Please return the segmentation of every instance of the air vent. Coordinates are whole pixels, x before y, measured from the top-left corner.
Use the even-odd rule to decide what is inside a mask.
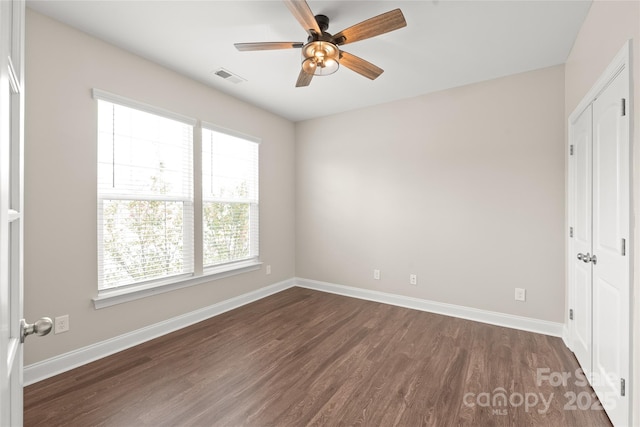
[[[229,82],[236,84],[238,84],[246,81],[247,80],[223,68],[221,68],[217,70],[212,73],[224,79]]]

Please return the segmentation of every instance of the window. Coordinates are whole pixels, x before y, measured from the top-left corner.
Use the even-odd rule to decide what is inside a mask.
[[[199,126],[196,120],[95,90],[98,108],[98,290],[102,291],[147,289],[247,267],[258,263],[258,141],[211,125]],[[200,151],[193,150],[198,140],[202,142]],[[203,188],[199,195],[194,188]]]
[[[205,268],[226,263],[258,258],[258,144],[245,138],[202,126],[202,177],[203,199],[203,255]]]
[[[98,175],[99,273],[98,277],[99,289],[106,289],[161,278],[193,273],[193,177],[192,156],[193,125],[159,115],[98,99]]]

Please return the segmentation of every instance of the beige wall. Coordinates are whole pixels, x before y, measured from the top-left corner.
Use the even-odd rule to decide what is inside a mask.
[[[298,123],[296,127],[296,275],[300,277],[562,323],[564,311],[564,66],[557,66],[337,115]],[[527,288],[527,302],[514,301],[515,287]],[[408,285],[409,274],[418,274],[418,286]],[[373,280],[373,269],[381,269],[381,280]]]
[[[294,127],[291,122],[229,97],[203,85],[56,22],[28,9],[26,27],[26,72],[25,269],[25,314],[27,319],[70,314],[70,332],[27,341],[25,351],[25,364],[30,364],[155,323],[294,276]],[[99,310],[94,310],[91,298],[97,294],[96,227],[96,108],[90,91],[95,87],[262,138],[260,166],[261,194],[261,259],[272,266],[272,274],[266,277],[264,269]]]
[[[632,66],[633,84],[633,103],[635,108],[633,124],[633,132],[634,136],[632,152],[634,153],[633,214],[632,224],[636,223],[634,235],[634,268],[635,272],[633,286],[634,295],[632,321],[632,335],[635,339],[633,354],[634,381],[630,384],[636,384],[632,405],[635,409],[633,425],[640,426],[640,393],[637,385],[640,385],[640,331],[640,273],[640,236],[640,232],[637,225],[640,220],[640,197],[638,191],[640,187],[640,53],[640,1],[605,1],[599,0],[594,2],[575,42],[566,64],[565,87],[565,120],[591,88],[628,39],[632,39],[632,57],[634,61]]]

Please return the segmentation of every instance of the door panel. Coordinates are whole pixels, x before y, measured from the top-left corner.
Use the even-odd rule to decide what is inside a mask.
[[[571,241],[569,259],[572,265],[570,269],[570,276],[573,292],[572,298],[574,302],[573,343],[573,350],[585,374],[589,379],[592,372],[592,299],[591,276],[591,264],[585,263],[577,258],[577,254],[591,253],[592,227],[592,192],[592,109],[590,105],[581,115],[571,127],[571,142],[574,152],[570,164],[570,208],[571,214],[574,219],[574,237]]]
[[[621,95],[609,94],[609,91],[616,91],[615,81],[594,104],[595,113],[594,128],[594,201],[595,205],[594,220],[594,247],[601,256],[605,252],[614,256],[619,255],[619,242],[622,228],[621,201],[623,197],[618,169],[618,165],[621,161],[622,139],[620,122],[622,118],[621,113]]]
[[[605,315],[601,312],[596,312],[594,316],[594,335],[599,338],[594,341],[594,360],[596,364],[594,371],[599,375],[607,375],[607,369],[612,369],[612,372],[619,372],[620,366],[619,350],[617,344],[620,339],[619,332],[621,326],[619,316]],[[601,279],[596,279],[594,282],[594,301],[598,301],[599,305],[604,306],[617,306],[620,304],[622,297],[617,287]]]
[[[630,257],[621,255],[622,239],[629,239],[629,121],[629,114],[622,115],[622,99],[629,97],[628,77],[621,72],[593,103],[593,252],[597,257],[597,262],[593,267],[593,278],[594,296],[593,303],[594,331],[593,340],[594,344],[593,363],[594,372],[601,381],[593,382],[594,389],[603,403],[607,404],[607,411],[614,425],[627,424],[628,396],[621,396],[621,379],[629,380],[629,312],[630,304],[629,291]]]
[[[574,314],[575,340],[573,345],[575,354],[583,369],[585,376],[589,377],[591,374],[591,349],[592,345],[591,316],[591,277],[590,272],[583,266],[577,266],[575,274],[575,281],[576,291]]]

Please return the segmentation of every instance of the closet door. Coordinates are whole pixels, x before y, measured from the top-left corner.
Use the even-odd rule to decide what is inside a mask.
[[[571,129],[572,153],[570,160],[570,199],[569,203],[572,216],[573,232],[572,247],[569,254],[571,287],[573,291],[573,350],[587,378],[591,378],[592,366],[592,264],[586,261],[586,256],[591,254],[592,238],[592,109],[591,104],[572,125]]]
[[[569,201],[570,235],[568,261],[569,268],[571,332],[571,346],[581,366],[614,425],[629,425],[629,392],[627,383],[630,371],[630,278],[631,260],[628,252],[630,232],[630,178],[629,89],[629,75],[626,62],[594,95],[590,104],[571,121],[569,132],[571,157],[569,163]]]
[[[629,360],[630,258],[627,253],[630,215],[629,208],[630,189],[629,132],[629,115],[626,106],[629,92],[628,78],[621,72],[593,103],[593,220],[592,252],[595,257],[592,261],[593,313],[593,340],[592,351],[593,387],[615,426],[627,424],[628,398],[624,384],[629,378]]]

